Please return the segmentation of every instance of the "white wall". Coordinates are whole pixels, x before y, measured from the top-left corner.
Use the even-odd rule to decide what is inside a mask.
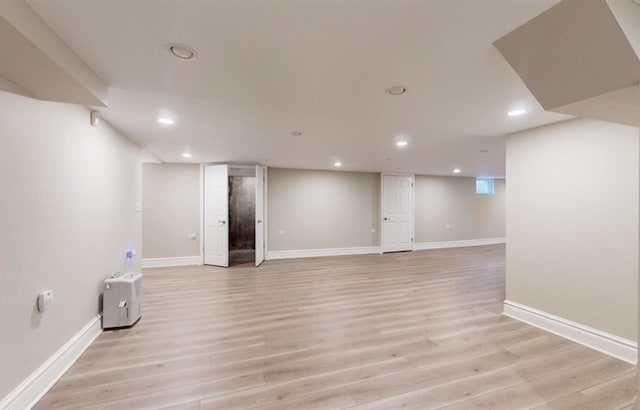
[[[142,221],[143,245],[142,257],[149,258],[200,256],[199,239],[193,240],[188,237],[193,233],[199,236],[200,232],[200,187],[199,180],[200,170],[198,164],[143,164],[142,172],[143,217]]]
[[[452,241],[492,238],[501,238],[505,236],[505,182],[502,178],[494,180],[495,194],[476,194],[475,189],[475,178],[463,177],[435,176],[415,176],[415,237],[417,243]]]
[[[350,172],[299,170],[274,168],[268,168],[268,219],[268,245],[269,251],[337,248],[378,246],[378,222],[379,174]]]
[[[507,258],[506,299],[631,340],[637,340],[638,250],[639,133],[637,128],[592,120],[578,119],[518,133],[507,138],[507,214]]]
[[[140,149],[105,123],[93,128],[89,124],[89,111],[83,107],[67,104],[38,101],[0,91],[0,290],[0,399],[9,393],[100,312],[99,298],[103,279],[108,275],[127,268],[139,270],[137,259],[131,267],[125,263],[125,251],[131,247],[140,250],[141,218],[135,207],[140,204]],[[45,289],[53,289],[55,303],[44,313],[36,312],[36,294]]]

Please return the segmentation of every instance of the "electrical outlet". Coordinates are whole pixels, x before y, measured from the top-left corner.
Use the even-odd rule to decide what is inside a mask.
[[[51,290],[47,290],[40,292],[40,293],[37,298],[37,303],[38,309],[41,313],[42,312],[46,310],[50,307],[53,302],[53,291]]]

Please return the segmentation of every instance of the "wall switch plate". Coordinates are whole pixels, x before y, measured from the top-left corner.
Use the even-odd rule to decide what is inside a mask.
[[[47,290],[40,292],[40,293],[37,298],[37,306],[39,311],[42,312],[46,310],[50,307],[53,302],[53,291],[51,290]]]

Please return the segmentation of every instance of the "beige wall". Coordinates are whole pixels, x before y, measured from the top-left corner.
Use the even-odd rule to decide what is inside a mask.
[[[190,234],[200,235],[200,189],[199,178],[200,172],[198,164],[142,164],[142,175],[143,215],[142,222],[143,242],[142,257],[148,258],[196,256],[200,255],[199,247],[200,239],[189,239]]]
[[[379,246],[379,228],[378,215],[380,189],[379,174],[346,172],[268,168],[268,251]],[[505,237],[505,197],[504,180],[495,180],[495,195],[475,194],[475,178],[432,176],[416,176],[415,199],[415,226],[417,243]],[[199,255],[198,242],[188,239],[189,233],[199,233],[199,170],[197,165],[185,164],[143,164],[143,258],[193,256]]]
[[[271,251],[371,246],[379,246],[379,216],[380,175],[375,173],[365,173],[299,170],[270,168],[268,174],[268,244]],[[495,180],[495,195],[480,195],[475,193],[475,178],[428,176],[415,176],[415,230],[417,243],[505,237],[505,180]]]
[[[369,173],[301,170],[268,168],[268,247],[269,251],[336,248],[377,246],[379,242],[378,237],[378,203],[380,179],[379,174]]]
[[[415,238],[417,243],[493,238],[505,237],[505,181],[497,178],[494,182],[495,194],[475,194],[475,178],[438,176],[415,176]]]
[[[0,92],[0,254],[0,333],[0,398],[5,397],[100,312],[99,300],[103,279],[110,274],[127,269],[140,270],[139,258],[130,266],[125,261],[125,251],[131,247],[140,250],[141,215],[136,210],[140,203],[140,149],[104,122],[94,128],[89,125],[89,112],[86,108],[69,104],[45,102]],[[53,289],[55,301],[49,310],[39,314],[35,305],[37,294],[44,289]]]
[[[637,339],[639,142],[637,128],[590,120],[573,120],[516,134],[507,138],[507,299],[632,340]]]

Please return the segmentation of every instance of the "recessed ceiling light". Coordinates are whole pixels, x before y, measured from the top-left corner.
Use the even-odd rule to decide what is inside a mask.
[[[406,93],[407,89],[406,87],[397,85],[395,86],[393,86],[386,90],[386,92],[390,95],[397,96]]]
[[[453,169],[453,173],[457,173],[456,174],[461,172],[462,171],[458,168],[454,168],[456,169]]]
[[[169,51],[172,55],[182,60],[187,60],[185,61],[194,60],[198,56],[197,52],[192,48],[182,44],[174,43],[170,43],[165,46],[165,49]]]
[[[405,140],[401,140],[396,142],[396,146],[400,147],[404,147],[408,145],[408,142]]]
[[[161,117],[157,119],[160,124],[166,125],[170,125],[174,124],[174,120],[170,118],[166,117]]]
[[[295,130],[295,131],[290,132],[290,135],[295,136],[299,136],[303,135],[303,132]]]
[[[341,167],[342,165],[343,164],[339,161],[335,161],[334,164],[335,167]]]
[[[517,109],[515,110],[510,111],[506,114],[509,116],[518,116],[522,115],[526,113],[526,110],[522,109]]]
[[[189,153],[186,152],[182,154],[182,157],[186,158],[190,158],[193,156]]]

